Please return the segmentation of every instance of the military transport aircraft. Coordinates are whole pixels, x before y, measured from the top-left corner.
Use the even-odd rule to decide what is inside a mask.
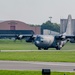
[[[28,34],[24,35],[0,35],[1,36],[6,37],[10,37],[8,36],[12,37],[16,37],[16,39],[20,39],[18,40],[26,38],[26,42],[34,42],[34,43],[38,48],[39,50],[44,49],[44,50],[48,50],[48,48],[56,48],[56,50],[60,50],[69,40],[72,44],[73,43],[75,42],[75,35],[74,37],[71,23],[71,17],[69,14],[68,21],[67,25],[66,30],[63,34],[57,35],[38,35],[30,34],[26,35]]]

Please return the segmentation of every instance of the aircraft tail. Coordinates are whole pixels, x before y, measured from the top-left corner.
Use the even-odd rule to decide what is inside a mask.
[[[66,28],[66,32],[63,34],[69,35],[73,35],[73,29],[72,22],[72,18],[70,14],[68,17],[68,19]]]

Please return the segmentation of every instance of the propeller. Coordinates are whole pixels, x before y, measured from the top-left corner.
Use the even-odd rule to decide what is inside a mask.
[[[34,38],[32,34],[31,36],[30,36],[26,38],[26,42],[33,42],[34,40]]]
[[[23,39],[23,35],[21,35],[17,34],[16,36],[15,34],[15,40],[14,41],[18,40],[22,40]]]

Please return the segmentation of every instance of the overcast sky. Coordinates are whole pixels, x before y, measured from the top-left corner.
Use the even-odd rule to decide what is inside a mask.
[[[52,22],[60,23],[60,18],[67,18],[69,13],[70,14],[72,15],[72,18],[75,18],[75,0],[0,0],[0,20],[17,20],[22,21],[29,24],[41,24],[47,21],[48,20],[49,20],[50,15],[52,18]]]

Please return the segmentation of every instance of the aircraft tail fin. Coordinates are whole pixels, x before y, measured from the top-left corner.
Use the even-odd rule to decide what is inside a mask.
[[[72,18],[70,14],[68,17],[68,19],[66,28],[66,32],[63,34],[69,35],[73,35],[73,31],[72,22]]]

